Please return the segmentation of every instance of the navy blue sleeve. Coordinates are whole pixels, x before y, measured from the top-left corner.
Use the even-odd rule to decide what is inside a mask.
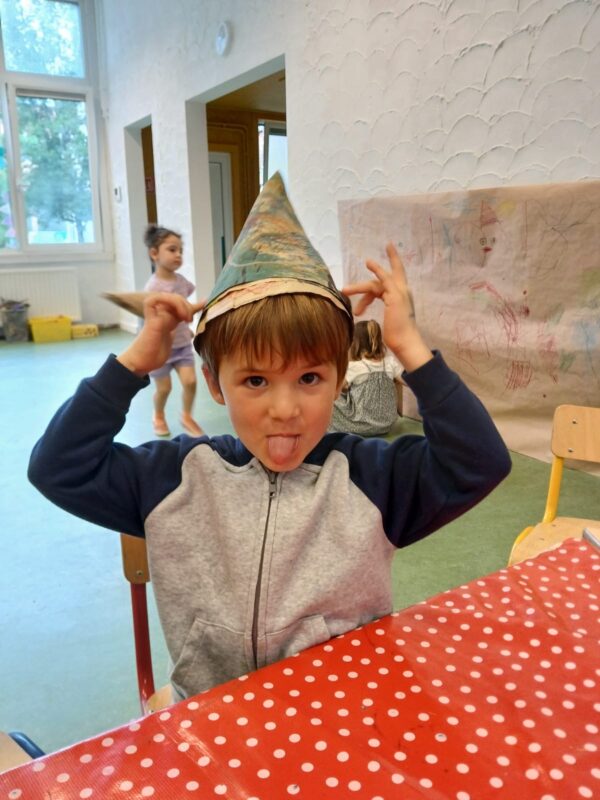
[[[112,441],[124,425],[130,402],[137,392],[149,384],[148,378],[140,379],[111,356],[94,377],[83,380],[72,398],[57,411],[44,434],[34,447],[29,463],[28,476],[33,485],[53,503],[82,518],[108,528],[140,536],[144,536],[144,520],[153,508],[181,482],[181,463],[191,448],[204,440],[184,436],[170,441],[155,441],[133,448]]]
[[[341,435],[334,447],[347,455],[350,467],[350,478],[381,511],[386,535],[394,545],[401,547],[420,539],[451,521],[475,505],[497,486],[510,473],[511,463],[508,451],[488,412],[455,372],[449,369],[438,352],[435,357],[413,373],[404,373],[403,378],[416,395],[423,421],[425,436],[405,435],[390,443],[384,440]]]

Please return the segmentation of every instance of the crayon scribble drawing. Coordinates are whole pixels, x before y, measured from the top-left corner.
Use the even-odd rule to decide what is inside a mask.
[[[439,348],[450,366],[458,371],[489,408],[511,448],[538,457],[547,457],[551,416],[560,402],[600,406],[600,180],[563,184],[494,188],[342,202],[339,207],[345,279],[362,280],[369,275],[364,266],[365,257],[382,258],[386,241],[396,242],[403,259],[414,296],[418,323],[431,347]]]

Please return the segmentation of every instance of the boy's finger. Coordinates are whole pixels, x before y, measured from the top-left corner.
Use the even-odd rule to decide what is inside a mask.
[[[386,250],[392,271],[392,273],[397,277],[401,277],[405,283],[406,281],[406,273],[403,262],[394,244],[390,242],[386,246]]]
[[[359,316],[364,313],[367,308],[368,308],[376,297],[377,296],[370,292],[366,292],[360,299],[356,305],[353,309],[354,316]]]
[[[364,281],[358,283],[350,284],[342,288],[342,293],[347,296],[358,294],[371,293],[375,292],[377,289],[377,283],[374,281]]]
[[[371,259],[367,259],[365,263],[367,268],[381,281],[383,282],[386,278],[388,274],[382,266],[377,262]]]

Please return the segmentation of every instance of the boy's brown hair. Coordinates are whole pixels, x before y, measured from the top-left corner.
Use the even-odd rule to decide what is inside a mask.
[[[335,363],[339,381],[343,380],[347,367],[351,333],[347,315],[326,298],[304,293],[288,293],[263,298],[231,310],[209,321],[204,331],[194,340],[194,346],[217,382],[221,358],[237,351],[245,355],[250,363],[258,358],[269,357],[279,357],[286,363],[300,357],[319,363]]]

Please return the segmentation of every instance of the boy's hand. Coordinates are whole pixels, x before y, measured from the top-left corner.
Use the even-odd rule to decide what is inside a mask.
[[[139,376],[143,376],[163,365],[171,354],[173,335],[176,327],[182,321],[191,322],[195,313],[204,307],[205,301],[192,304],[180,295],[173,293],[150,293],[144,301],[144,326],[133,342],[117,359],[123,365]]]
[[[414,307],[402,261],[394,245],[390,243],[385,248],[391,265],[388,272],[374,260],[367,259],[366,266],[374,275],[373,279],[346,286],[341,291],[348,296],[362,294],[354,310],[356,316],[362,315],[371,303],[377,298],[384,302],[383,337],[385,343],[403,365],[408,372],[413,371],[431,359],[432,353],[423,340],[415,322]]]

